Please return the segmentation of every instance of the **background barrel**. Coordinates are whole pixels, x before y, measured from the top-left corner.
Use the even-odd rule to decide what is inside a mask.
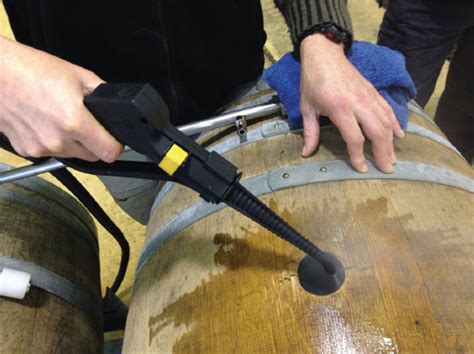
[[[32,287],[23,300],[15,300],[0,296],[0,353],[97,353],[102,352],[103,335],[98,250],[95,225],[87,212],[73,197],[37,177],[21,181],[0,186],[0,268],[6,267],[25,271],[31,274]]]
[[[296,268],[303,256],[301,252],[230,208],[210,205],[200,201],[197,194],[181,186],[167,187],[152,215],[137,272],[125,335],[124,352],[260,353],[265,352],[315,353],[362,352],[473,352],[474,348],[474,177],[472,169],[446,139],[438,128],[413,105],[409,127],[405,138],[396,142],[396,153],[399,160],[394,175],[384,175],[371,166],[368,174],[358,174],[349,167],[345,145],[335,127],[324,127],[321,132],[321,147],[313,157],[306,159],[298,157],[303,143],[301,132],[291,132],[286,122],[277,118],[253,124],[247,135],[248,141],[242,145],[233,130],[208,133],[200,141],[221,152],[243,172],[244,184],[293,226],[322,249],[336,255],[346,267],[346,281],[336,293],[322,297],[309,294],[299,285]],[[368,148],[366,155],[372,159]]]

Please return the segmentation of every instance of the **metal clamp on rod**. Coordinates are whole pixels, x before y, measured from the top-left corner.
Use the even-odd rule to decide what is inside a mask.
[[[240,116],[235,122],[235,126],[237,129],[237,133],[240,139],[240,142],[241,144],[247,142],[247,124],[246,117],[244,116]]]

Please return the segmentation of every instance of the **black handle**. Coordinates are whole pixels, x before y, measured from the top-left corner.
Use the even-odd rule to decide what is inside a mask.
[[[166,104],[157,92],[148,84],[141,83],[137,84],[106,83],[100,85],[88,96],[84,100],[84,104],[101,124],[121,143],[129,146],[136,151],[150,157],[153,161],[158,161],[160,157],[156,156],[153,135],[160,131],[164,130],[169,124],[169,113]]]
[[[126,84],[106,83],[98,86],[84,101],[86,106],[96,118],[118,141],[147,156],[167,172],[174,181],[186,185],[199,193],[204,200],[216,203],[220,202],[231,184],[238,180],[237,168],[215,152],[209,152],[170,124],[168,110],[162,98],[149,84]],[[176,163],[177,169],[167,169],[163,166],[162,161]],[[179,150],[182,158],[179,162],[175,162],[173,152]]]

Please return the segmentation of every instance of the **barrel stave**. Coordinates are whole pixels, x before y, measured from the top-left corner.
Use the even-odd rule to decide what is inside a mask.
[[[0,303],[0,318],[9,320],[3,322],[1,331],[2,341],[0,348],[0,353],[30,353],[34,349],[34,353],[97,353],[101,351],[101,344],[103,340],[102,330],[91,319],[89,315],[72,306],[68,306],[63,300],[41,289],[32,287],[24,300],[2,299]]]
[[[96,353],[102,351],[103,336],[98,251],[95,226],[90,216],[77,201],[64,192],[37,178],[1,186],[0,193],[0,256],[3,262],[15,261],[16,267],[27,266],[40,271],[42,279],[37,279],[38,274],[31,279],[33,284],[23,300],[0,298],[0,334],[2,338],[0,345],[0,353],[25,353],[33,351],[37,353]],[[87,300],[87,309],[78,307],[46,290],[34,286],[38,282],[55,287],[59,282],[63,293],[73,298],[71,291],[80,291],[73,296],[81,296],[80,301]]]
[[[324,249],[338,255],[346,267],[346,282],[341,290],[332,296],[318,297],[308,294],[299,287],[296,277],[296,267],[303,254],[231,210],[225,209],[197,222],[168,242],[143,267],[135,285],[127,331],[133,328],[133,348],[142,352],[157,350],[182,352],[192,347],[194,352],[218,352],[226,348],[240,348],[242,352],[266,351],[269,343],[276,343],[271,351],[284,352],[290,347],[300,352],[314,352],[308,348],[318,348],[320,352],[346,350],[369,352],[380,350],[423,351],[455,350],[446,338],[452,332],[458,336],[458,341],[474,348],[470,334],[474,333],[473,310],[465,307],[474,293],[473,281],[462,283],[457,273],[471,261],[468,253],[459,264],[450,262],[450,258],[439,258],[448,243],[456,256],[467,245],[473,246],[468,231],[473,228],[472,222],[460,228],[458,236],[452,239],[452,231],[440,225],[447,207],[456,212],[453,222],[462,223],[472,212],[472,205],[457,202],[463,197],[463,191],[450,191],[448,187],[422,183],[398,182],[374,181],[369,185],[356,181],[350,181],[284,190],[263,198],[272,208]],[[170,332],[182,334],[177,340],[170,342]],[[414,203],[421,195],[426,202],[423,207]],[[465,295],[448,294],[460,288],[464,289]],[[421,216],[427,221],[421,225],[415,222]],[[135,347],[141,340],[151,346]],[[444,281],[434,281],[439,274],[443,274]],[[212,329],[213,338],[203,334]],[[421,257],[428,248],[430,256]],[[453,306],[453,297],[459,300]]]
[[[335,181],[307,184],[271,192],[259,197],[293,226],[323,249],[337,255],[346,268],[346,281],[341,289],[329,296],[319,297],[306,293],[297,282],[297,265],[303,256],[301,252],[236,212],[226,208],[214,212],[199,220],[193,218],[202,206],[197,195],[180,186],[173,188],[164,196],[152,215],[148,229],[143,262],[137,274],[126,330],[124,352],[302,352],[306,353],[353,352],[474,352],[474,279],[471,275],[474,271],[474,194],[451,186],[424,181],[371,179]],[[245,173],[245,180],[285,166],[303,166],[319,160],[323,167],[315,173],[325,174],[324,161],[347,160],[346,148],[335,128],[322,128],[321,145],[317,154],[306,160],[298,156],[302,143],[301,134],[290,133],[266,138],[223,154]],[[435,166],[474,180],[473,170],[454,150],[431,139],[409,132],[405,138],[396,142],[398,160]],[[411,122],[437,134],[442,134],[433,123],[412,114]],[[165,242],[157,242],[173,229],[177,230],[175,236]],[[186,215],[185,219],[176,219],[177,215]],[[168,228],[180,222],[185,224]]]

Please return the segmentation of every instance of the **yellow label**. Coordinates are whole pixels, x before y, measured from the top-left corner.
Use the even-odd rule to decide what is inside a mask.
[[[172,176],[185,160],[189,154],[184,150],[180,147],[178,145],[174,144],[166,154],[159,164],[158,166],[168,174]]]

